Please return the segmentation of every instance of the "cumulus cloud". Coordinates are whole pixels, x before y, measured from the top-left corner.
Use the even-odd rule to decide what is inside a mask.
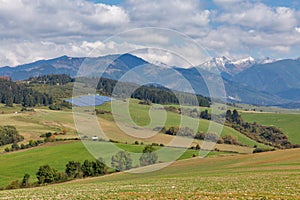
[[[292,29],[296,26],[298,22],[296,13],[293,9],[285,7],[279,7],[273,8],[269,7],[264,4],[259,3],[257,4],[250,4],[245,5],[245,7],[238,10],[233,10],[220,14],[216,20],[219,22],[225,23],[233,25],[238,25],[249,28],[263,30],[268,32],[273,31],[288,31]]]
[[[114,27],[118,27],[129,22],[129,17],[123,8],[116,6],[111,6],[103,4],[95,4],[81,0],[53,0],[49,1],[33,0],[1,0],[0,5],[0,15],[1,27],[0,36],[3,38],[12,37],[20,37],[28,39],[32,38],[36,39],[43,38],[78,35],[82,34],[83,35],[96,34],[100,28],[114,30]]]
[[[262,50],[266,52],[277,52],[277,55],[299,52],[300,42],[300,11],[292,6],[284,7],[277,7],[264,4],[259,1],[235,0],[213,0],[214,7],[209,7],[200,0],[174,0],[170,1],[152,0],[125,0],[124,4],[116,5],[107,5],[86,0],[0,0],[0,66],[9,65],[13,66],[43,58],[50,58],[63,55],[78,56],[99,56],[108,53],[125,52],[129,49],[142,48],[146,41],[151,41],[154,47],[162,46],[170,42],[171,37],[154,33],[148,34],[147,30],[132,32],[135,36],[131,35],[121,43],[114,41],[105,44],[105,40],[109,37],[134,28],[149,27],[157,27],[173,29],[191,37],[205,48],[219,56],[244,55]],[[171,63],[175,60],[167,54],[161,60]],[[189,57],[196,51],[192,48],[183,49]],[[152,53],[149,59],[159,58],[159,54]],[[193,62],[197,62],[200,58],[195,58]]]
[[[10,65],[14,66],[26,62],[30,62],[42,58],[50,58],[54,56],[59,56],[64,54],[75,55],[82,55],[93,47],[88,41],[94,42],[98,40],[103,40],[110,35],[122,30],[123,26],[130,22],[130,18],[125,9],[121,7],[102,4],[96,4],[82,0],[53,0],[49,1],[35,0],[0,0],[0,36],[1,52],[0,65]],[[79,44],[86,41],[83,45]]]
[[[133,23],[140,25],[147,26],[153,26],[173,28],[181,30],[181,28],[191,26],[197,26],[199,27],[208,25],[210,21],[210,10],[201,9],[200,1],[196,0],[187,0],[183,1],[179,0],[166,1],[156,0],[128,0],[125,6],[133,20]]]

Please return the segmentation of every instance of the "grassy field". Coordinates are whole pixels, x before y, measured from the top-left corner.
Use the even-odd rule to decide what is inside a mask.
[[[64,129],[66,129],[68,134],[74,136],[76,132],[73,120],[72,111],[54,111],[44,108],[43,109],[39,108],[32,112],[20,112],[21,108],[22,107],[16,106],[12,108],[8,108],[2,105],[0,108],[0,115],[0,125],[12,125],[16,127],[19,132],[25,137],[25,142],[31,139],[40,139],[39,136],[44,133],[49,132],[60,132]]]
[[[2,105],[0,107],[0,119],[0,125],[11,125],[16,126],[17,130],[25,137],[25,143],[33,139],[33,140],[42,139],[38,136],[47,132],[60,132],[64,129],[68,131],[66,136],[57,136],[60,137],[76,137],[78,136],[76,131],[71,110],[57,111],[53,111],[46,108],[36,108],[34,112],[20,112],[21,108],[17,106],[12,108],[9,108]],[[175,137],[163,134],[157,134],[152,137],[142,139],[125,134],[114,122],[111,114],[105,114],[103,115],[99,115],[99,123],[108,138],[120,141],[132,143],[137,140],[140,142],[150,143],[154,142],[160,144],[168,145],[169,142]],[[237,138],[241,142],[250,147],[242,147],[230,145],[217,145],[216,148],[227,151],[234,151],[242,153],[251,153],[254,145],[261,147],[266,147],[248,138],[242,134],[228,127],[224,127],[222,135],[231,135]],[[141,126],[145,126],[149,121],[149,106],[141,105],[136,100],[130,101],[130,113],[135,123]],[[197,126],[199,123],[198,131],[207,131],[210,122],[206,120],[199,120],[184,116],[183,119],[189,126]],[[174,126],[178,126],[180,123],[181,116],[175,113],[167,112],[167,120],[165,124],[167,127]],[[132,130],[132,134],[137,136],[145,130],[134,128]],[[104,104],[97,109],[111,110],[110,104]],[[200,141],[194,141],[192,145],[201,144],[203,143]],[[213,123],[216,127],[221,128],[221,125]],[[0,151],[3,151],[6,146],[1,146]]]
[[[270,113],[248,112],[244,112],[243,111],[242,116],[245,121],[254,122],[265,125],[273,125],[279,128],[286,134],[287,134],[290,141],[295,144],[300,144],[300,114],[288,114]]]
[[[61,184],[50,185],[45,187],[18,190],[4,191],[0,192],[0,199],[211,199],[300,199],[300,149],[293,149],[288,150],[247,155],[240,155],[200,159],[197,158],[175,162],[170,166],[161,170],[151,173],[136,174],[128,173],[118,173],[101,177],[78,180]]]
[[[48,164],[60,171],[64,171],[66,162],[73,160],[82,162],[87,159],[90,160],[96,159],[92,156],[81,142],[62,142],[58,143],[49,143],[40,147],[9,153],[7,153],[0,155],[0,187],[5,186],[10,182],[15,179],[21,179],[25,173],[31,174],[32,180],[36,181],[35,174],[40,166],[43,165]],[[115,154],[109,154],[110,143],[102,142],[90,142],[90,146],[94,149],[97,148],[97,154],[96,158],[101,157],[105,159],[109,164],[112,155]],[[139,157],[134,157],[134,153],[141,153],[144,147],[143,145],[135,145],[117,144],[120,150],[125,150],[132,153],[133,162],[133,166],[139,165],[138,161]],[[194,155],[198,155],[199,151],[193,150],[188,150],[178,159],[183,159],[190,158]],[[222,154],[231,154],[224,152],[210,152],[209,156],[216,156]],[[159,156],[159,161],[169,161],[167,155],[165,156]],[[175,153],[181,149],[173,148],[169,148],[169,150]]]
[[[198,125],[197,131],[207,132],[211,122],[211,125],[216,127],[216,129],[221,129],[221,125],[207,120],[200,119],[200,120],[185,116],[180,115],[172,112],[166,112],[166,120],[163,125],[168,128],[174,126],[179,126],[181,120],[185,122],[184,124],[189,127],[193,127]],[[141,126],[147,126],[150,122],[149,112],[150,106],[147,106],[138,104],[138,100],[131,100],[129,105],[130,105],[129,109],[131,117],[135,124]],[[220,136],[231,135],[237,138],[241,143],[251,147],[255,145],[266,148],[266,146],[262,144],[256,142],[235,130],[229,127],[224,126],[222,132]],[[113,116],[110,114],[102,114],[104,115],[99,115],[102,119],[102,123],[101,125],[106,126],[107,122],[110,127],[114,127],[116,123],[110,123],[108,122],[113,122]],[[111,107],[110,103],[107,103],[97,107],[97,109],[102,110],[111,111]],[[119,121],[129,124],[132,123],[125,117],[123,113],[118,113],[119,117]],[[121,134],[117,128],[110,132],[119,133],[115,138],[120,137]],[[152,122],[152,128],[155,128],[155,123]],[[164,143],[162,137],[162,142],[160,143]],[[207,108],[200,109],[203,110]]]

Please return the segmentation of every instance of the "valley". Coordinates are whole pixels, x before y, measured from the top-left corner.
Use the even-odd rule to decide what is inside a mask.
[[[180,105],[173,93],[161,86],[148,85],[140,88],[129,98],[106,98],[112,94],[116,81],[111,79],[103,78],[99,82],[96,95],[86,94],[85,87],[96,79],[85,79],[86,83],[76,84],[80,89],[80,95],[73,99],[74,79],[66,75],[48,75],[17,82],[21,87],[21,91],[29,91],[29,95],[44,95],[53,101],[41,105],[37,99],[34,106],[15,103],[16,98],[9,102],[6,92],[2,94],[4,100],[0,107],[0,127],[13,126],[24,139],[19,142],[0,146],[0,190],[0,197],[26,198],[36,192],[39,199],[52,197],[57,198],[67,196],[91,198],[103,195],[110,195],[114,198],[130,195],[136,198],[159,198],[163,195],[169,198],[204,198],[221,197],[246,199],[251,198],[285,198],[290,199],[297,198],[300,161],[298,157],[300,115],[298,111],[275,107],[263,107],[238,103],[230,103],[226,105],[219,103],[211,104],[210,99],[200,95],[196,96],[199,102],[195,105],[190,94],[176,91],[177,95],[182,95],[185,105]],[[108,166],[107,174],[102,174],[92,178],[84,177],[66,177],[65,167],[68,162],[84,163],[88,160],[92,161],[99,158]],[[129,171],[119,172],[110,165],[115,148],[128,153],[131,158]],[[36,175],[39,168],[49,164],[62,178],[56,181],[40,184]],[[141,165],[141,155],[149,145],[157,157],[156,162],[148,166]],[[137,172],[163,166],[169,162],[173,164],[154,172],[135,174]],[[24,174],[30,177],[25,188],[17,192]],[[92,118],[101,128],[103,135],[94,131],[95,127],[86,120]],[[122,83],[122,88],[125,92],[135,85],[131,83]],[[210,131],[211,126],[216,130],[221,130],[220,135]],[[125,102],[128,106],[129,118],[126,109],[121,109]],[[271,178],[281,179],[276,184],[272,183]],[[79,130],[81,120],[86,131]],[[77,190],[77,193],[71,194],[71,190]],[[212,147],[212,151],[208,151],[206,147]],[[126,132],[121,126],[129,128]],[[221,118],[225,119],[224,127]],[[165,120],[161,128],[161,120]],[[203,154],[206,158],[199,158]],[[72,107],[71,103],[78,104]],[[184,126],[180,125],[184,120]],[[177,143],[172,142],[177,139]]]
[[[300,0],[213,0],[209,1],[191,0],[49,0],[0,0],[0,200],[166,200],[300,200]]]

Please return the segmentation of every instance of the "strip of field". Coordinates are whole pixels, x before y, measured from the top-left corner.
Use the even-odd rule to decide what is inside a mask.
[[[197,158],[179,161],[162,170],[151,173],[136,174],[128,173],[119,173],[106,176],[75,181],[43,187],[28,189],[5,191],[0,192],[0,196],[3,199],[9,198],[14,199],[27,199],[31,198],[42,199],[99,199],[103,198],[118,199],[213,199],[299,199],[300,189],[300,149],[285,150],[258,154],[229,156],[223,157],[199,159]]]

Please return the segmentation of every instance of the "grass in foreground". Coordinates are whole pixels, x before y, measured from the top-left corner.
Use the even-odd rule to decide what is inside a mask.
[[[270,152],[258,154],[242,155],[200,159],[196,158],[187,160],[179,161],[162,170],[151,173],[138,174],[126,173],[118,173],[107,176],[74,181],[62,184],[51,185],[44,187],[28,189],[5,191],[0,192],[1,199],[27,199],[31,198],[40,199],[103,199],[107,198],[112,199],[299,199],[300,189],[300,149],[291,149],[282,151]]]

